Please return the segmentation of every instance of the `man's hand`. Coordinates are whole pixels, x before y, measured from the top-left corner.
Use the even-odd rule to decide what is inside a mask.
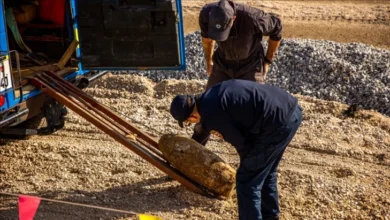
[[[223,135],[218,132],[214,130],[211,130],[210,133],[217,137],[221,139],[223,139]]]
[[[280,44],[280,39],[279,41],[275,41],[271,39],[269,39],[268,42],[268,49],[265,58],[266,63],[265,61],[263,64],[262,76],[255,76],[257,82],[264,84],[265,82],[270,65],[270,62],[272,62],[274,56]]]
[[[267,73],[268,73],[270,65],[269,63],[265,62],[264,65],[264,70],[263,71],[265,76]]]
[[[263,65],[263,69],[260,71],[255,73],[255,78],[256,82],[261,83],[259,84],[263,84],[265,83],[267,74],[269,70],[270,64],[268,62],[264,62]]]

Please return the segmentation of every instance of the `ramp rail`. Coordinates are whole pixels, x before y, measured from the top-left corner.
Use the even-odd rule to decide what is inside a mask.
[[[71,83],[52,72],[43,72],[28,80],[39,88],[45,93],[75,112],[88,121],[120,143],[171,177],[193,192],[208,196],[214,197],[213,193],[209,192],[204,187],[192,180],[170,165],[164,158],[158,147],[157,141],[145,133],[141,131],[119,116],[111,110],[98,102]]]

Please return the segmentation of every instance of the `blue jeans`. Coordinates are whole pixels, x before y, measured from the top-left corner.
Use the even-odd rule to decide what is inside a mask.
[[[302,109],[298,106],[287,123],[278,129],[271,135],[266,137],[261,135],[253,141],[248,151],[245,155],[241,155],[241,161],[236,176],[236,187],[238,203],[239,219],[244,220],[278,219],[280,211],[279,206],[277,184],[277,168],[284,152],[287,146],[293,138],[297,131],[302,121]]]

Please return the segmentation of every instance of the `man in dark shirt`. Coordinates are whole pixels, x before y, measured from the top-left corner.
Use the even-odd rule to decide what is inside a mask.
[[[282,35],[282,27],[281,20],[277,17],[266,13],[260,9],[242,4],[235,3],[230,0],[221,0],[218,2],[207,4],[203,7],[199,15],[199,22],[207,67],[207,72],[209,76],[207,88],[227,79],[245,79],[264,83],[269,66],[279,46]],[[269,36],[267,53],[265,54],[261,42],[264,36]],[[215,41],[218,47],[214,53]]]
[[[252,81],[233,79],[215,85],[203,93],[196,96],[188,95],[178,95],[172,100],[170,112],[182,128],[186,123],[200,123],[203,129],[210,133],[216,134],[234,146],[240,157],[240,164],[236,176],[236,186],[239,215],[239,220],[272,219],[278,219],[279,213],[277,182],[277,167],[286,148],[295,135],[302,120],[302,110],[296,98],[280,88],[268,85],[260,84]]]
[[[282,29],[282,25],[279,18],[266,13],[260,9],[241,4],[235,3],[229,0],[221,0],[221,1],[205,5],[202,9],[199,16],[199,22],[207,67],[207,72],[209,76],[206,89],[220,82],[230,79],[242,79],[254,81],[261,83],[265,82],[267,72],[274,56],[280,44]],[[193,139],[201,144],[206,145],[210,134],[202,130],[199,124],[194,126]],[[261,42],[264,36],[269,36],[267,53],[265,54]],[[214,53],[215,41],[218,47]]]

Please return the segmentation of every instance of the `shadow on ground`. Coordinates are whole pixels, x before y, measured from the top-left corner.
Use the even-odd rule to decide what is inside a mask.
[[[171,181],[166,177],[159,177],[142,182],[113,188],[98,192],[74,191],[40,192],[39,196],[43,198],[56,199],[64,201],[99,206],[107,208],[123,210],[138,213],[175,212],[185,212],[185,210],[192,207],[209,206],[207,203],[211,203],[214,201],[200,195],[196,195],[180,185],[163,187],[164,183]],[[118,213],[110,211],[64,204],[42,201],[35,216],[35,220],[46,220],[59,219],[63,220],[94,219],[116,219],[120,218],[133,219],[138,219],[137,215]],[[16,197],[0,196],[0,219],[5,220],[18,219],[18,206]],[[203,200],[200,204],[199,200]],[[5,189],[0,190],[5,192]]]

